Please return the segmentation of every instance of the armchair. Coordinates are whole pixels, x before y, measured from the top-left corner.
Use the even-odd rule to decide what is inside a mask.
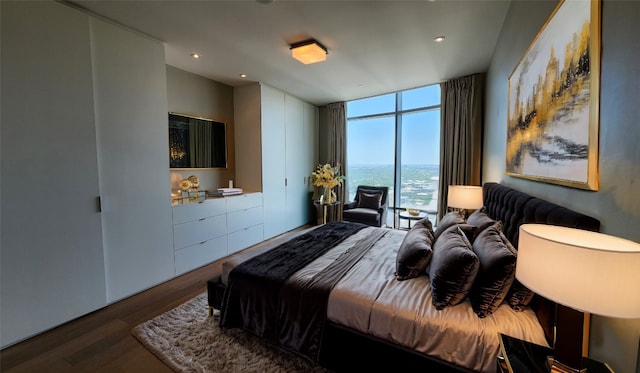
[[[386,222],[388,206],[388,192],[389,188],[385,186],[358,186],[355,197],[353,202],[345,203],[343,211],[343,220],[347,221],[356,222],[379,227],[383,226]]]

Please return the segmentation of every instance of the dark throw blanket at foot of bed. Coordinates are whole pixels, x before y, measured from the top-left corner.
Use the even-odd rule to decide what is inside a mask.
[[[300,283],[287,281],[293,274],[333,248],[349,237],[367,226],[358,223],[342,222],[333,222],[317,228],[239,265],[230,272],[222,303],[220,326],[224,328],[239,327],[269,341],[294,352],[316,363],[318,359],[323,326],[326,319],[326,309],[329,293],[338,280],[352,267],[385,232],[384,230],[365,238],[338,257],[333,263],[307,281]]]

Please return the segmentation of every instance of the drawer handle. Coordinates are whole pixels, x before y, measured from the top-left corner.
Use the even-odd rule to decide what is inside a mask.
[[[203,218],[198,219],[199,221],[203,221],[207,219],[203,217]]]
[[[203,241],[199,243],[201,244],[200,245],[204,244],[208,241]]]

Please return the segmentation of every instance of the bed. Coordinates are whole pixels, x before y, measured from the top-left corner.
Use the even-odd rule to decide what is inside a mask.
[[[427,220],[416,223],[409,232],[345,222],[339,222],[306,229],[287,239],[269,241],[252,250],[234,255],[223,263],[222,275],[208,282],[209,305],[221,311],[220,327],[239,327],[300,356],[334,371],[391,370],[415,369],[439,372],[494,372],[499,349],[498,332],[543,345],[549,345],[553,335],[554,304],[526,289],[513,278],[492,279],[491,286],[484,288],[480,284],[494,273],[514,271],[518,228],[522,223],[540,223],[566,226],[597,231],[600,225],[598,220],[496,183],[485,183],[483,187],[484,207],[476,214],[462,220],[454,214],[447,214],[434,229]],[[485,266],[480,243],[476,254],[472,254],[475,242],[487,242],[493,239],[504,240],[502,261],[496,261],[503,267]],[[419,242],[422,254],[425,239],[432,251],[429,257],[402,267],[400,258],[408,252],[411,243]],[[446,258],[456,252],[455,266]],[[491,293],[499,282],[501,291]]]

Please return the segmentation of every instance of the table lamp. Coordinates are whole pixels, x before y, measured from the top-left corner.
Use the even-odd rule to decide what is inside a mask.
[[[449,207],[456,208],[464,216],[466,216],[466,210],[469,209],[473,210],[483,207],[483,192],[481,186],[453,185],[448,186],[448,198],[447,203]]]
[[[540,224],[522,224],[519,229],[518,252],[516,268],[516,278],[523,284],[536,293],[558,304],[557,315],[560,315],[563,308],[582,316],[583,311],[588,321],[588,313],[617,318],[640,318],[640,244],[613,236],[579,229]],[[587,352],[582,343],[588,341],[588,329],[574,323],[576,317],[562,318],[556,316],[554,355],[551,362],[551,372],[586,372],[582,367],[582,355]]]

